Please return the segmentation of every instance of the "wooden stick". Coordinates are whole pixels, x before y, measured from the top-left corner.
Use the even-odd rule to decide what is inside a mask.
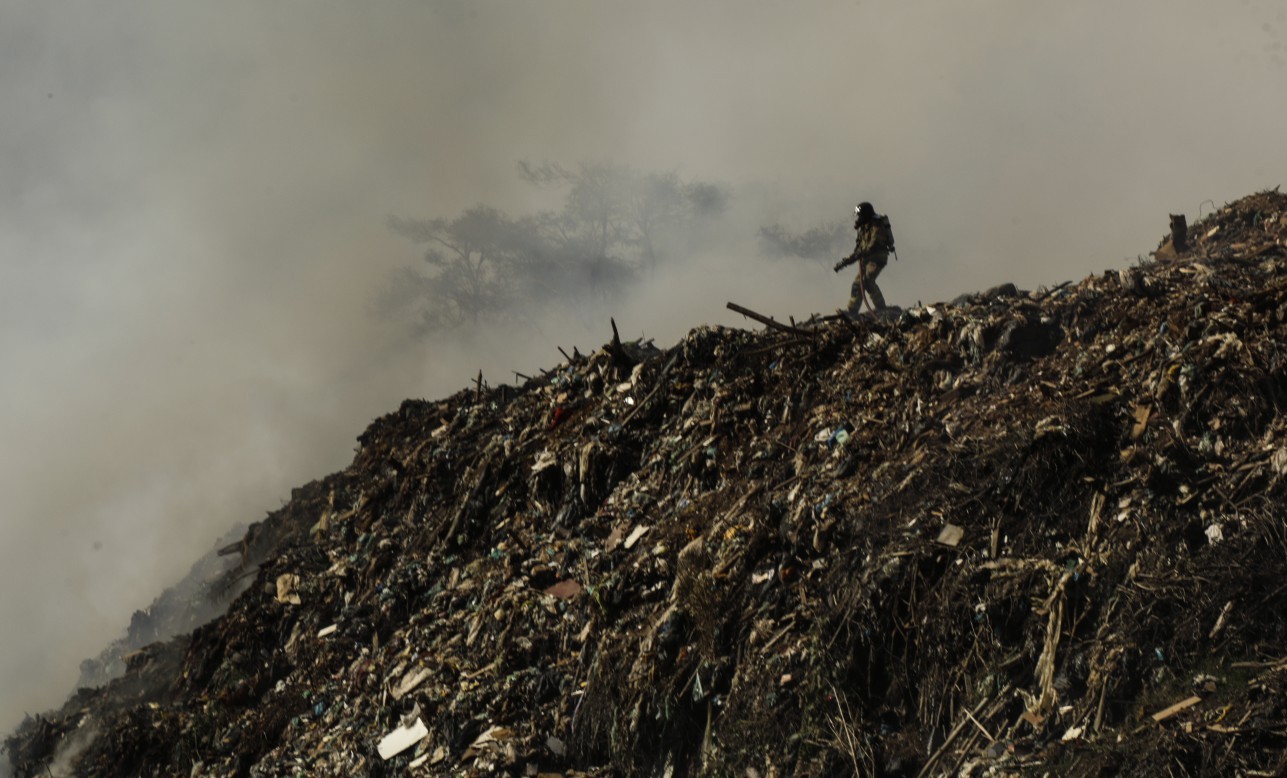
[[[613,339],[611,343],[608,347],[609,352],[613,358],[613,363],[619,367],[631,368],[636,363],[626,353],[620,338],[615,319],[610,317],[610,321],[613,332]]]
[[[727,308],[759,322],[770,328],[793,334],[807,336],[813,336],[813,332],[796,327],[787,325],[777,322],[771,318],[755,312],[736,304],[732,302],[727,302]]]
[[[980,731],[987,738],[990,743],[994,743],[997,741],[984,726],[967,710],[966,714],[969,719]]]
[[[930,757],[917,775],[918,778],[929,774],[933,766],[943,755],[967,724],[971,723],[972,714],[968,709],[964,709],[970,717],[963,717],[950,732],[940,747]],[[975,706],[973,713],[981,711],[993,698],[986,698]]]
[[[1200,703],[1203,700],[1197,696],[1190,696],[1152,715],[1152,719],[1157,722],[1163,721],[1188,708]]]

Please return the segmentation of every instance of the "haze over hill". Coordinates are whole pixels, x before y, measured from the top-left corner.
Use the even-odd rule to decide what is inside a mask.
[[[480,200],[522,214],[541,204],[514,174],[516,160],[605,159],[727,183],[736,196],[726,244],[661,273],[618,310],[624,332],[670,342],[697,323],[724,321],[727,298],[782,316],[836,308],[849,282],[809,263],[770,263],[755,256],[754,229],[773,219],[797,226],[846,215],[856,199],[871,199],[893,219],[903,260],[881,279],[892,304],[939,299],[1006,280],[1032,287],[1127,263],[1153,245],[1169,212],[1188,212],[1281,182],[1285,164],[1280,135],[1287,115],[1286,16],[1278,3],[1143,2],[1109,12],[1095,5],[1040,8],[1017,1],[954,7],[937,3],[687,4],[393,2],[361,7],[336,2],[183,6],[160,2],[2,2],[0,94],[9,110],[0,134],[6,166],[0,191],[0,479],[5,509],[0,538],[0,727],[56,702],[75,679],[76,667],[235,522],[257,519],[297,485],[348,462],[355,434],[406,397],[447,395],[480,369],[497,379],[555,361],[555,345],[603,343],[607,322],[590,334],[562,320],[521,333],[490,331],[415,343],[368,314],[370,299],[391,270],[416,261],[418,250],[384,228],[387,214],[452,215]]]
[[[292,489],[291,501],[242,533],[226,552],[244,566],[168,589],[91,668],[121,668],[2,740],[18,775],[565,775],[585,778],[667,775],[973,775],[993,769],[1112,776],[1282,774],[1287,688],[1279,658],[1287,630],[1281,503],[1287,494],[1287,195],[1272,189],[1241,198],[1193,225],[1192,240],[1166,242],[1158,260],[1020,294],[1012,285],[886,316],[812,318],[791,328],[696,327],[668,350],[615,340],[515,386],[465,388],[439,400],[407,400],[365,428],[351,465]],[[191,613],[223,602],[227,613],[203,626]]]

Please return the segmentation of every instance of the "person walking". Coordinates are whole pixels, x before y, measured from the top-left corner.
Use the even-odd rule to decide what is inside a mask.
[[[858,263],[859,271],[851,287],[851,295],[847,309],[850,316],[855,317],[860,314],[863,301],[867,298],[870,307],[877,311],[883,310],[886,306],[883,295],[876,283],[876,278],[887,264],[889,253],[894,250],[894,240],[887,216],[878,215],[870,202],[861,202],[855,209],[855,228],[857,232],[856,247],[852,254],[840,260],[834,267],[836,273],[850,264]]]

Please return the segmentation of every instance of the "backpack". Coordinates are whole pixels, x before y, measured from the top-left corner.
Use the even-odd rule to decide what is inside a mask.
[[[884,215],[876,216],[876,222],[879,239],[883,248],[889,252],[895,252],[895,246],[894,239],[888,217]]]

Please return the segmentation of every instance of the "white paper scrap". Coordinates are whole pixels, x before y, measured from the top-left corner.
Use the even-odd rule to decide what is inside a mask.
[[[636,526],[628,536],[624,543],[624,547],[628,550],[632,548],[645,533],[649,531],[650,527],[644,526]]]
[[[378,753],[383,760],[388,760],[416,744],[429,733],[421,718],[417,718],[411,727],[399,727],[384,737],[378,745]]]

